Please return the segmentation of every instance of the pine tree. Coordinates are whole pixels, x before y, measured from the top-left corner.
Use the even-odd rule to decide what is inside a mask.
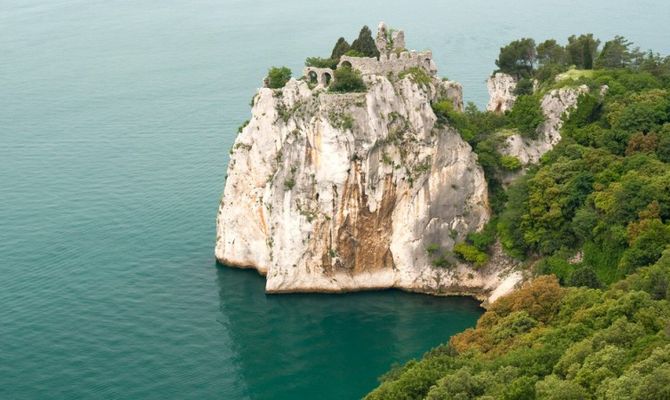
[[[347,41],[342,37],[340,37],[334,47],[331,54],[330,58],[339,62],[341,56],[345,54],[350,48],[351,47]]]
[[[350,49],[358,52],[362,54],[367,57],[379,57],[380,54],[377,48],[371,32],[368,26],[364,26],[361,30],[358,37],[351,45]]]
[[[584,69],[593,69],[593,53],[591,49],[590,43],[588,41],[584,41],[583,44],[583,51]]]

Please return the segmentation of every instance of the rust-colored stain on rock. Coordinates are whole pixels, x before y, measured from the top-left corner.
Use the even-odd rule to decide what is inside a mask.
[[[393,268],[394,264],[390,246],[392,230],[392,215],[396,200],[396,190],[392,174],[385,175],[383,183],[384,190],[381,201],[377,206],[376,210],[370,211],[368,205],[368,195],[364,192],[365,177],[360,175],[360,163],[353,163],[350,178],[344,185],[340,204],[335,215],[336,221],[333,239],[335,243],[333,247],[337,255],[337,261],[335,268],[349,270],[353,275],[365,271],[369,272],[386,268]]]

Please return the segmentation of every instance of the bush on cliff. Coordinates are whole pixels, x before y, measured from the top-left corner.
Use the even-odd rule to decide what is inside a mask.
[[[334,73],[334,81],[328,89],[333,92],[365,92],[367,88],[359,72],[350,68],[338,68]]]
[[[286,83],[291,79],[292,73],[290,69],[286,67],[271,67],[268,72],[267,81],[267,86],[272,89],[278,89],[284,87]]]
[[[457,255],[463,260],[474,265],[477,268],[483,266],[488,260],[488,255],[478,249],[474,246],[466,243],[459,243],[454,245],[453,252]]]
[[[523,136],[533,139],[537,139],[537,129],[544,120],[544,115],[540,105],[539,96],[533,95],[524,95],[518,97],[511,111],[508,116],[510,126],[517,129],[521,134]]]
[[[338,60],[330,58],[312,57],[308,57],[305,62],[305,66],[309,67],[320,68],[326,68],[335,69],[337,66]]]

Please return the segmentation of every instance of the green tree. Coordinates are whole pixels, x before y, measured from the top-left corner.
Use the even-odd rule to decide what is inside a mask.
[[[551,39],[537,45],[537,62],[543,65],[554,64],[561,65],[565,64],[566,58],[566,51],[564,47],[557,43],[557,40]]]
[[[666,225],[659,219],[651,219],[653,220],[642,221],[642,230],[632,241],[631,245],[625,252],[619,264],[619,271],[622,276],[629,274],[639,267],[650,265],[656,262],[661,256],[664,249],[670,242],[670,226]]]
[[[500,49],[499,56],[495,63],[500,71],[512,75],[518,79],[531,76],[533,72],[537,54],[534,40],[529,38],[524,38],[513,42]]]
[[[578,68],[585,69],[593,69],[593,61],[597,54],[600,41],[594,38],[592,33],[577,36],[573,35],[568,38],[568,44],[566,48],[569,63],[574,65]]]
[[[521,258],[525,255],[528,246],[524,239],[524,233],[521,227],[524,215],[528,212],[528,174],[515,182],[508,190],[508,201],[506,206],[499,219],[498,227],[498,233],[502,244],[505,250],[514,257]]]
[[[286,83],[290,80],[292,73],[290,69],[286,67],[271,67],[268,72],[268,75],[266,79],[267,87],[274,89],[278,89],[284,87]]]
[[[516,87],[514,91],[514,94],[518,96],[523,95],[529,95],[533,93],[534,85],[532,80],[528,78],[521,78],[517,83]]]
[[[636,52],[634,64],[640,71],[649,73],[656,77],[657,77],[664,81],[666,85],[670,84],[670,56],[663,57],[660,54],[651,52],[644,53]]]
[[[329,90],[335,92],[363,92],[367,90],[366,86],[359,72],[350,68],[337,68],[334,73],[334,81],[331,85]]]
[[[614,39],[606,42],[595,63],[596,68],[624,68],[630,65],[633,60],[634,54],[630,51],[631,42],[627,40],[622,36],[617,35]]]
[[[599,288],[602,286],[595,272],[592,268],[584,266],[577,269],[572,273],[568,282],[569,286],[580,287]]]
[[[361,30],[357,39],[352,42],[350,49],[358,52],[366,57],[376,57],[378,58],[380,54],[377,48],[370,29],[366,25]]]
[[[330,58],[308,57],[305,62],[305,66],[309,67],[322,68],[328,68],[335,69],[337,65],[337,60]]]
[[[330,58],[339,62],[341,56],[345,54],[350,48],[351,47],[347,41],[342,37],[340,37],[336,43],[331,53],[331,54]]]
[[[476,267],[480,267],[484,265],[488,260],[487,254],[477,249],[475,246],[464,243],[457,243],[453,249],[454,253],[458,255],[462,259],[467,262],[472,263]]]
[[[621,129],[630,133],[637,132],[642,132],[646,133],[656,129],[666,122],[670,121],[670,98],[668,90],[654,89],[639,93],[633,94],[610,105],[609,110],[606,116],[611,126],[616,129]]]
[[[539,400],[585,400],[590,398],[586,390],[576,383],[575,382],[562,380],[552,374],[536,384],[537,398]]]
[[[522,166],[521,162],[517,157],[511,156],[501,156],[500,159],[501,166],[506,170],[511,171],[515,171],[520,170]]]
[[[665,123],[658,131],[658,142],[656,150],[656,154],[661,161],[668,163],[670,163],[670,123]]]
[[[508,120],[511,127],[518,129],[522,135],[533,139],[537,138],[537,129],[542,122],[544,122],[544,115],[541,108],[538,96],[532,95],[525,95],[518,97],[508,117]]]

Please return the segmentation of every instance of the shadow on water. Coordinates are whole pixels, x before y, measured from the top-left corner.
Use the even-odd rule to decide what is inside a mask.
[[[335,399],[360,397],[376,386],[378,377],[394,363],[403,363],[448,340],[450,336],[474,325],[482,310],[474,299],[463,297],[436,297],[393,290],[342,294],[292,294],[268,295],[264,293],[265,279],[252,270],[240,270],[217,265],[217,281],[219,288],[221,322],[230,333],[244,385],[252,398],[293,399],[308,398]]]

